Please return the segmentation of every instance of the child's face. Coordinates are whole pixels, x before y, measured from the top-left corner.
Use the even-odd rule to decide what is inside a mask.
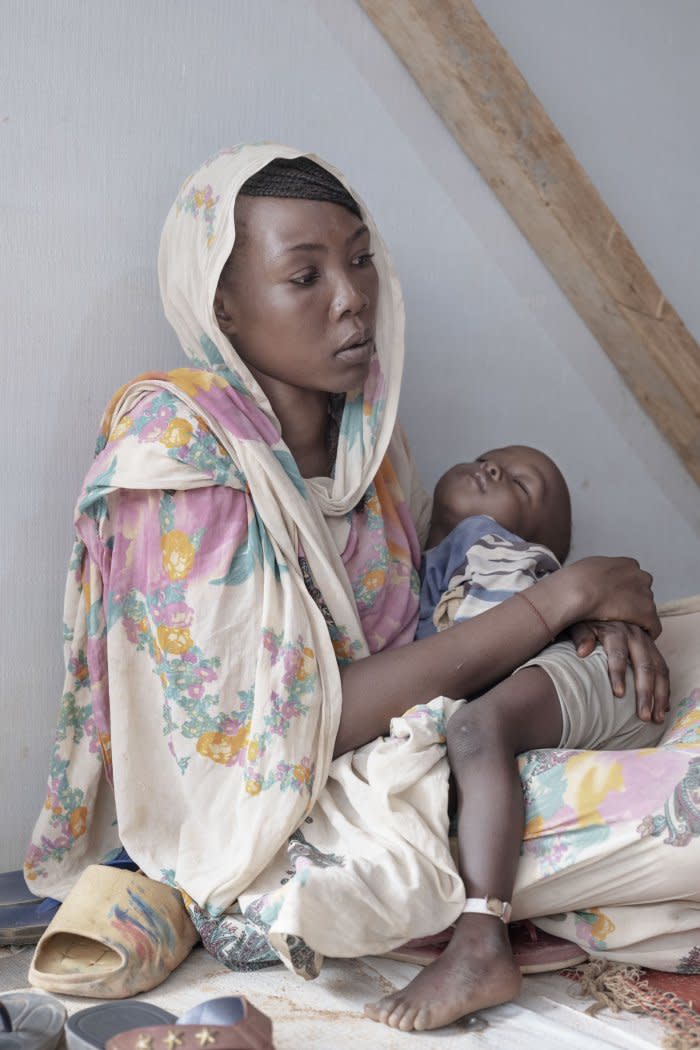
[[[434,492],[433,524],[443,537],[465,518],[477,515],[488,515],[505,528],[526,540],[547,545],[561,561],[567,556],[570,540],[570,500],[567,486],[561,473],[551,459],[538,450],[523,446],[509,446],[485,453],[472,462],[457,464],[445,473],[438,482]]]

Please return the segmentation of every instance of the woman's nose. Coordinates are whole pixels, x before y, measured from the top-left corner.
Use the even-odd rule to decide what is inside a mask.
[[[355,283],[348,275],[347,276],[337,282],[332,302],[332,312],[335,318],[341,318],[345,313],[358,314],[369,305],[369,298]]]

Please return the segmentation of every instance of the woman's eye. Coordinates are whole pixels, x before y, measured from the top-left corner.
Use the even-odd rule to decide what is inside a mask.
[[[370,263],[374,256],[374,252],[365,252],[357,256],[354,261],[354,265],[359,266],[365,266]]]
[[[302,286],[307,286],[313,284],[320,276],[317,270],[311,270],[298,275],[290,279],[292,283]]]

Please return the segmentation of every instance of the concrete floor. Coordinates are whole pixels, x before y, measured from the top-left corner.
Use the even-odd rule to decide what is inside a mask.
[[[520,1050],[598,1050],[610,1047],[643,1050],[662,1046],[664,1032],[658,1023],[631,1013],[586,1013],[592,1001],[575,998],[575,983],[555,974],[525,977],[523,992],[516,1002],[492,1009],[437,1032],[405,1034],[377,1024],[361,1016],[364,1003],[404,985],[417,971],[416,967],[386,959],[327,960],[319,979],[305,983],[281,966],[253,973],[234,973],[225,969],[199,947],[165,983],[142,997],[177,1014],[206,999],[229,994],[244,994],[273,1019],[276,1050],[375,1050],[415,1050],[465,1048],[497,1050],[513,1046]],[[0,949],[0,992],[27,987],[26,976],[33,949]],[[69,1014],[92,1004],[94,1000],[63,998]]]

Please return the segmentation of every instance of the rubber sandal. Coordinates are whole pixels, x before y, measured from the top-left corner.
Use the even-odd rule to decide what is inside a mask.
[[[29,891],[21,870],[0,873],[0,946],[33,944],[37,942],[59,908],[61,902],[36,896]]]
[[[63,994],[108,999],[126,998],[156,987],[183,961],[199,938],[177,890],[149,879],[142,874],[93,864],[84,871],[39,941],[28,974],[29,983],[35,987]]]
[[[0,946],[36,944],[58,911],[61,903],[50,898],[43,899],[35,898],[34,902],[0,907]]]
[[[132,1029],[143,1029],[160,1025],[170,1025],[176,1020],[175,1015],[153,1004],[137,1000],[115,1002],[89,1007],[73,1014],[67,1021],[65,1031],[66,1044],[69,1050],[103,1050],[113,1035]]]
[[[449,942],[453,932],[453,927],[451,926],[435,934],[422,938],[414,939],[394,950],[384,954],[382,957],[421,966],[427,966],[439,957]]]
[[[0,872],[0,908],[35,903],[43,898],[35,896],[28,888],[22,870],[15,870],[6,872]]]
[[[204,1002],[187,1011],[179,1018],[152,1004],[136,1000],[97,1005],[83,1010],[69,1018],[66,1027],[66,1043],[69,1050],[155,1050],[162,1047],[172,1050],[192,1050],[210,1046],[214,1050],[274,1050],[271,1020],[243,997],[227,996]]]
[[[539,929],[529,920],[523,920],[510,924],[509,929],[509,937],[514,957],[523,975],[550,972],[575,966],[588,960],[588,954],[575,943],[547,933]]]
[[[50,994],[39,991],[17,991],[3,994],[0,1000],[0,1045],[3,1050],[55,1050],[63,1032],[66,1015],[66,1009],[60,1001]]]

